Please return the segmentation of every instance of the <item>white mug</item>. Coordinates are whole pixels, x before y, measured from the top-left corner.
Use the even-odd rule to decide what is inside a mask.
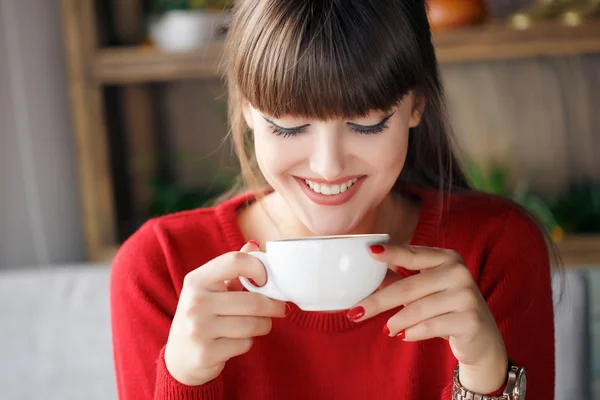
[[[267,283],[261,287],[254,286],[245,277],[240,277],[241,284],[251,292],[255,292],[277,300],[292,302],[304,311],[336,311],[350,308],[374,292],[382,283],[387,271],[387,264],[372,259],[369,249],[370,245],[387,243],[390,239],[388,234],[369,234],[361,235],[319,236],[266,242],[266,252],[249,252],[262,262],[267,272]]]

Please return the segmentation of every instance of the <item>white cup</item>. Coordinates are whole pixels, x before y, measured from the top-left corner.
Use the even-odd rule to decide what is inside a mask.
[[[266,242],[266,252],[254,252],[248,253],[263,262],[267,275],[267,283],[261,287],[254,286],[245,277],[240,277],[240,281],[246,289],[277,300],[293,302],[304,311],[329,311],[344,310],[350,308],[374,292],[382,283],[387,271],[387,264],[372,259],[368,247],[373,244],[382,244],[389,241],[389,234],[370,234],[363,235],[321,236]]]

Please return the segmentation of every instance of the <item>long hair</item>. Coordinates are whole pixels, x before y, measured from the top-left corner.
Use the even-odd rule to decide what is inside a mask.
[[[243,105],[246,100],[256,108],[275,117],[290,115],[309,119],[356,118],[375,110],[389,110],[410,92],[418,101],[425,101],[425,108],[419,125],[410,129],[406,161],[393,190],[408,186],[440,191],[439,200],[443,202],[443,193],[469,191],[470,187],[459,163],[450,126],[424,0],[235,0],[224,55],[228,95],[230,134],[242,171],[239,182],[220,200],[251,187],[259,198],[267,186],[254,157],[252,138],[243,118]],[[561,262],[557,249],[547,231],[531,216],[545,236],[553,263],[560,268]]]
[[[405,185],[451,192],[469,187],[453,150],[453,141],[446,115],[445,102],[424,1],[380,0],[347,1],[332,0],[238,0],[234,3],[224,56],[228,90],[230,133],[242,172],[242,186],[250,186],[256,190],[264,187],[265,182],[254,160],[252,140],[244,121],[242,111],[243,102],[247,101],[256,108],[273,116],[291,115],[313,119],[352,118],[363,116],[374,110],[389,110],[410,92],[426,104],[420,125],[410,130],[407,159],[395,186]]]

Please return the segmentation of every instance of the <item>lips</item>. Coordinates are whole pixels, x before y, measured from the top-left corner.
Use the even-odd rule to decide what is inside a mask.
[[[304,180],[307,185],[316,193],[327,195],[337,195],[344,192],[357,182],[358,178],[353,178],[355,179],[350,179],[340,184],[334,184],[318,183],[318,182],[306,179]]]
[[[334,206],[343,204],[350,200],[358,190],[364,181],[364,176],[356,177],[348,177],[341,180],[330,182],[322,180],[313,180],[306,178],[294,177],[308,198],[317,204]]]

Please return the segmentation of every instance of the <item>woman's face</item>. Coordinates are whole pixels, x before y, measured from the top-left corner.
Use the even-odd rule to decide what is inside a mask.
[[[356,229],[378,206],[389,193],[403,167],[406,158],[409,130],[420,122],[422,107],[416,108],[413,94],[407,96],[388,112],[374,111],[365,116],[347,120],[309,120],[292,116],[273,117],[263,113],[248,104],[244,107],[244,115],[249,127],[254,131],[255,151],[259,167],[270,186],[279,194],[296,217],[312,232],[317,235],[344,234]]]

